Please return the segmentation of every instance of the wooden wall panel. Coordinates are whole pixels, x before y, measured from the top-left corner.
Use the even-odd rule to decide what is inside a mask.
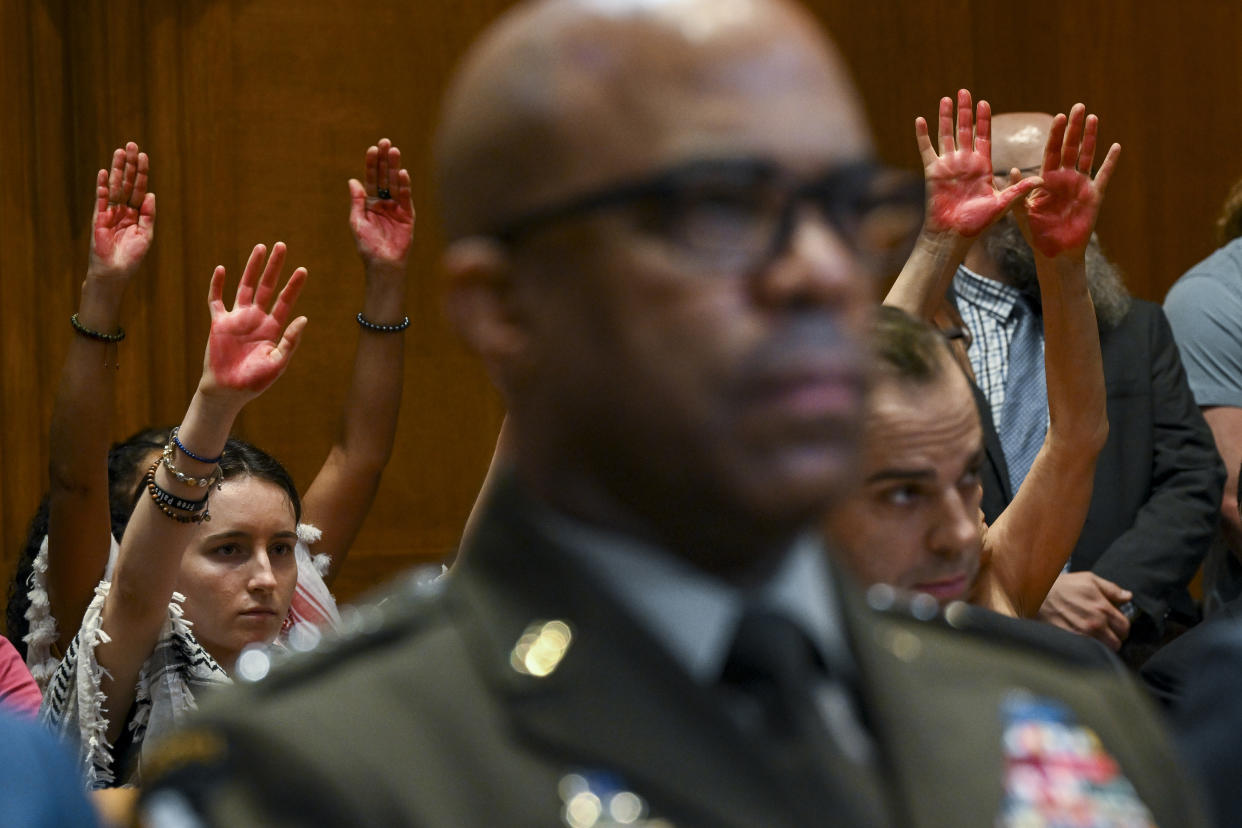
[[[92,179],[115,145],[133,137],[150,152],[159,208],[155,247],[132,287],[125,315],[115,438],[148,424],[176,422],[198,377],[207,322],[204,296],[211,267],[223,262],[235,280],[252,244],[282,239],[312,275],[301,307],[312,320],[302,349],[284,379],[244,414],[238,430],[285,460],[302,486],[308,484],[333,439],[356,334],[352,316],[361,302],[362,276],[347,225],[346,178],[358,174],[363,150],[382,135],[399,142],[413,175],[418,222],[412,265],[404,407],[393,462],[339,587],[345,599],[416,560],[438,558],[452,549],[487,462],[502,409],[477,364],[456,342],[441,314],[440,231],[430,176],[431,135],[442,85],[465,46],[511,0],[180,0],[0,0],[6,47],[0,51],[0,177],[0,279],[4,292],[0,345],[0,506],[4,543],[0,574],[7,578],[34,505],[46,484],[46,423],[86,260]],[[997,110],[1064,108],[1082,98],[1102,117],[1103,138],[1123,143],[1122,163],[1100,229],[1137,295],[1158,301],[1178,274],[1212,249],[1210,221],[1230,183],[1242,175],[1242,62],[1234,41],[1242,27],[1242,7],[1210,0],[1187,0],[1174,6],[1154,0],[1049,0],[1036,6],[969,0],[914,4],[900,0],[812,0],[811,8],[831,30],[856,74],[883,158],[915,168],[912,118],[934,113],[938,98],[964,85],[987,97]]]
[[[1237,136],[1242,133],[1242,59],[1234,41],[1242,28],[1242,5],[1193,0],[1172,5],[1148,0],[1051,0],[1037,4],[999,3],[986,0],[960,0],[912,5],[894,0],[866,3],[813,0],[810,6],[827,25],[852,67],[870,112],[880,154],[893,163],[918,168],[912,125],[915,115],[934,116],[939,97],[964,86],[990,101],[994,111],[1063,111],[1080,99],[1101,117],[1101,140],[1121,142],[1124,152],[1098,227],[1107,251],[1121,265],[1134,294],[1158,302],[1180,274],[1214,249],[1212,223],[1229,186],[1242,176],[1242,157]]]

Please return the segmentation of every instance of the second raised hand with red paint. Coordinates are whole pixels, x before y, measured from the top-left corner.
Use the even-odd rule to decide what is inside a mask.
[[[88,276],[108,280],[125,280],[136,270],[146,255],[154,237],[155,194],[148,191],[149,158],[133,141],[114,151],[110,170],[100,169],[97,175]]]
[[[1015,211],[1020,221],[1025,221],[1032,246],[1049,259],[1061,255],[1082,256],[1095,226],[1106,188],[1120,154],[1120,145],[1115,143],[1110,148],[1096,175],[1092,179],[1091,170],[1098,136],[1098,118],[1094,115],[1087,115],[1085,106],[1080,103],[1073,106],[1068,117],[1062,113],[1055,117],[1048,137],[1040,175],[1042,182]]]
[[[238,393],[244,400],[256,396],[272,384],[285,369],[307,323],[304,315],[289,321],[294,305],[307,277],[307,269],[298,267],[277,295],[277,289],[286,253],[285,244],[277,242],[268,258],[265,245],[257,245],[253,250],[244,270],[232,309],[226,308],[223,299],[225,268],[219,265],[213,273],[209,295],[209,306],[212,320],[202,382],[208,390]]]

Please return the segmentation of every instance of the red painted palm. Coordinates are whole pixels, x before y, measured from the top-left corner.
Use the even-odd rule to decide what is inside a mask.
[[[940,100],[938,131],[939,152],[933,148],[926,121],[921,117],[916,119],[916,137],[924,167],[927,190],[926,231],[932,233],[952,232],[967,238],[975,237],[1002,216],[1015,201],[1036,187],[1041,181],[1033,178],[1015,182],[1002,190],[995,187],[991,158],[990,107],[986,101],[979,101],[972,130],[972,107],[970,91],[963,89],[958,91],[955,130],[953,100],[947,97]]]
[[[212,318],[203,381],[215,387],[237,392],[248,398],[256,396],[272,384],[285,369],[306,324],[306,317],[299,317],[290,322],[293,307],[307,277],[305,268],[297,268],[277,295],[276,290],[285,257],[285,245],[277,241],[264,267],[266,248],[259,244],[253,250],[239,284],[233,308],[228,310],[223,301],[224,267],[217,267],[212,277],[209,295],[209,305]]]
[[[139,151],[137,144],[129,142],[124,149],[117,149],[114,153],[110,170],[99,170],[97,174],[95,207],[92,222],[92,241],[89,264],[90,274],[103,279],[121,279],[130,276],[146,255],[154,236],[155,194],[147,191],[149,166],[148,155]]]
[[[1098,120],[1095,115],[1087,115],[1084,104],[1074,104],[1069,115],[1059,114],[1054,119],[1045,149],[1041,173],[1043,184],[1029,195],[1015,212],[1026,225],[1031,244],[1042,254],[1050,258],[1065,254],[1081,256],[1094,229],[1106,188],[1120,153],[1120,146],[1113,143],[1093,180],[1091,172],[1098,132]]]

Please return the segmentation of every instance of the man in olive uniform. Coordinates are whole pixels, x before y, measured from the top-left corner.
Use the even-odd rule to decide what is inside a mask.
[[[220,699],[145,768],[144,819],[156,826],[190,814],[211,825],[528,826],[964,826],[1020,821],[1044,810],[1180,825],[1200,824],[1164,736],[1136,691],[1087,640],[1023,636],[960,607],[943,620],[933,602],[909,605],[883,586],[862,597],[841,581],[809,528],[852,485],[865,387],[866,338],[880,274],[894,272],[921,217],[922,193],[876,165],[857,97],[836,56],[806,13],[781,0],[539,0],[514,7],[474,45],[449,90],[438,137],[452,319],[507,398],[511,457],[452,573],[435,588],[401,585],[377,609],[360,612],[357,633]]]

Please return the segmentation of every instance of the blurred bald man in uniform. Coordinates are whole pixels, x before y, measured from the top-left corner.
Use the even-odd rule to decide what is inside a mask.
[[[1095,824],[1199,824],[1165,739],[1134,687],[1114,672],[1093,643],[1070,636],[1054,645],[978,628],[968,607],[945,621],[923,601],[902,612],[891,589],[876,591],[869,606],[835,574],[814,532],[818,517],[852,486],[865,388],[866,339],[880,275],[898,269],[922,216],[922,187],[876,165],[853,86],[807,14],[780,0],[547,0],[516,6],[482,36],[461,67],[447,97],[438,143],[451,277],[450,314],[467,343],[480,354],[507,401],[512,457],[442,590],[421,598],[413,581],[362,618],[362,630],[220,701],[144,770],[150,824],[185,814],[214,825],[525,826],[949,826],[1006,824],[1052,806],[1115,816]]]

